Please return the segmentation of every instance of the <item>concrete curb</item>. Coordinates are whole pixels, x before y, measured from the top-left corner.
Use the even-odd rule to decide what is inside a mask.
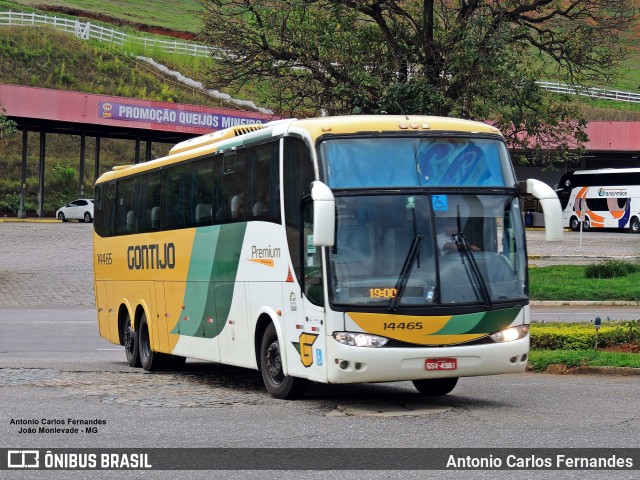
[[[550,364],[544,373],[560,375],[576,374],[583,375],[604,374],[608,375],[629,376],[640,376],[640,368],[622,367],[590,366],[568,367],[563,364]]]
[[[54,218],[27,218],[23,219],[10,217],[0,217],[0,223],[63,223],[59,220]]]
[[[577,255],[544,255],[529,254],[527,257],[529,261],[544,260],[565,260],[569,261],[582,260],[592,260],[596,261],[609,260],[640,260],[640,256],[599,256]]]

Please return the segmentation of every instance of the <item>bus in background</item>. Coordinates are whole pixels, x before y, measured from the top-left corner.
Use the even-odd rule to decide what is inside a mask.
[[[97,314],[101,336],[123,346],[129,365],[151,370],[180,365],[189,357],[260,370],[267,391],[275,398],[295,398],[303,395],[308,382],[339,383],[410,381],[424,395],[443,395],[454,389],[459,377],[521,372],[527,367],[530,320],[525,235],[519,188],[503,137],[495,127],[472,121],[420,116],[349,116],[280,120],[266,124],[232,127],[177,144],[166,157],[140,164],[115,168],[99,177],[95,190],[94,270]],[[562,239],[561,210],[555,191],[537,180],[527,180],[525,190],[542,200],[548,241]]]
[[[604,169],[575,171],[566,173],[561,177],[557,191],[563,212],[563,226],[578,232],[582,221],[582,229],[586,231],[594,229],[608,228],[627,229],[633,233],[640,233],[640,168],[626,168],[622,169]]]

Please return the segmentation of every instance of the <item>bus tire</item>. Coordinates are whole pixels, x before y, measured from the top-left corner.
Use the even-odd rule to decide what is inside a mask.
[[[582,230],[585,231],[590,231],[591,229],[590,221],[589,217],[585,216],[585,218],[583,222],[582,223]]]
[[[637,218],[639,217],[632,217],[631,222],[630,220],[629,231],[632,233],[640,233],[640,219]]]
[[[142,313],[140,320],[138,331],[139,355],[142,368],[146,371],[156,371],[164,367],[165,356],[158,352],[154,352],[150,344],[149,327],[145,313]]]
[[[439,396],[448,394],[454,389],[458,381],[458,376],[453,378],[445,378],[431,379],[415,380],[412,382],[417,390],[423,395],[428,396]]]
[[[308,380],[284,375],[279,340],[274,326],[271,322],[266,329],[261,340],[260,355],[260,368],[264,384],[268,392],[273,398],[284,399],[294,399],[301,398],[304,394],[308,385]]]
[[[131,327],[130,314],[127,312],[122,324],[122,336],[127,362],[129,366],[137,368],[141,366],[138,343],[138,332]]]
[[[570,226],[571,230],[575,231],[579,231],[580,227],[580,223],[578,218],[574,216],[572,216],[570,220]]]

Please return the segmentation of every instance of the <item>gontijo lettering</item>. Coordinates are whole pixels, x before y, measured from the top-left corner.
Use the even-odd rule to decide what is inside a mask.
[[[175,245],[172,243],[166,243],[161,246],[156,244],[129,246],[127,250],[127,257],[128,267],[130,270],[151,269],[174,269],[176,261]]]

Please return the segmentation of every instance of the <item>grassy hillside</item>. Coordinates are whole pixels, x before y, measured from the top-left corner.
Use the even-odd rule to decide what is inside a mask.
[[[2,27],[0,31],[0,82],[5,83],[114,95],[135,97],[154,100],[219,106],[220,102],[205,95],[164,78],[146,64],[137,62],[115,49],[107,49],[102,46],[80,40],[72,35],[47,28],[15,27]]]
[[[163,27],[170,30],[186,32],[196,34],[201,27],[198,12],[202,9],[199,0],[60,0],[0,0],[0,10],[29,11],[41,11],[45,10],[72,14],[79,17],[111,19],[112,23],[123,25],[143,25]]]

